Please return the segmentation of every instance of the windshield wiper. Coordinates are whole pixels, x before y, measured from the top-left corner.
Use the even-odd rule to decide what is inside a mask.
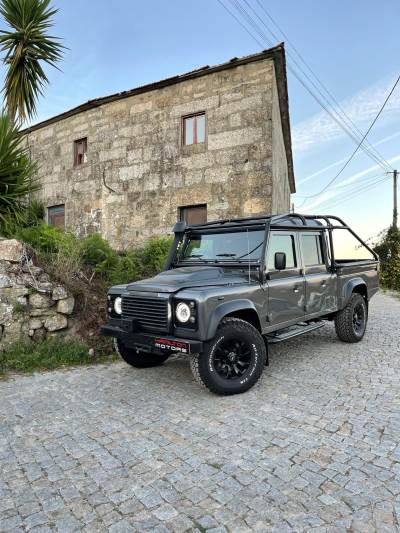
[[[184,259],[193,258],[199,258],[203,257],[203,254],[192,254],[190,255],[185,257]]]
[[[236,257],[236,254],[234,253],[219,253],[221,254],[216,254],[216,257]]]

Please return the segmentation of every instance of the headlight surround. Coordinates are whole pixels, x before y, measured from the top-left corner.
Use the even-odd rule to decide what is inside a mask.
[[[192,328],[196,328],[197,317],[196,302],[188,300],[179,300],[174,303],[175,315],[175,322],[177,326],[187,327]]]
[[[114,301],[114,310],[116,314],[121,315],[122,313],[122,298],[119,296],[117,296]]]

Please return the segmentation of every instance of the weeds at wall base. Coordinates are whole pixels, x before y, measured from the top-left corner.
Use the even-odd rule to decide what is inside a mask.
[[[8,373],[12,372],[23,373],[29,373],[39,370],[50,370],[72,366],[78,366],[112,362],[117,360],[117,356],[110,350],[109,355],[92,353],[86,344],[78,342],[64,342],[51,340],[36,343],[30,342],[26,343],[22,342],[15,343],[6,348],[0,355],[0,377],[6,377]]]

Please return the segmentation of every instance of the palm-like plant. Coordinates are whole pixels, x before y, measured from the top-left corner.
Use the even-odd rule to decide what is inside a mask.
[[[38,189],[39,185],[33,182],[31,178],[34,174],[36,169],[36,164],[30,161],[28,152],[24,145],[24,141],[17,129],[5,112],[0,113],[0,227],[4,227],[11,222],[16,223],[23,222],[24,216],[26,212],[26,199],[28,194]]]
[[[0,51],[5,54],[4,61],[7,71],[3,90],[9,116],[13,123],[17,118],[21,123],[35,116],[37,99],[43,92],[44,86],[48,84],[48,79],[43,69],[43,63],[56,67],[56,63],[61,59],[63,47],[58,39],[47,34],[52,25],[52,18],[58,10],[50,7],[50,0],[0,0],[0,14],[10,27],[10,31],[0,30]]]

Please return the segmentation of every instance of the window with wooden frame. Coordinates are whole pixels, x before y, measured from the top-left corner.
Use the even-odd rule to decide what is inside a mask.
[[[74,165],[77,166],[81,165],[87,162],[87,138],[83,138],[78,140],[74,141]]]
[[[201,205],[187,206],[179,207],[179,220],[184,221],[189,225],[194,224],[201,224],[207,222],[207,204],[199,204]]]
[[[64,229],[65,227],[65,205],[63,204],[62,204],[54,206],[48,207],[48,224],[52,226],[58,227]]]
[[[182,117],[182,145],[187,146],[205,143],[206,116],[204,112],[194,114]]]

